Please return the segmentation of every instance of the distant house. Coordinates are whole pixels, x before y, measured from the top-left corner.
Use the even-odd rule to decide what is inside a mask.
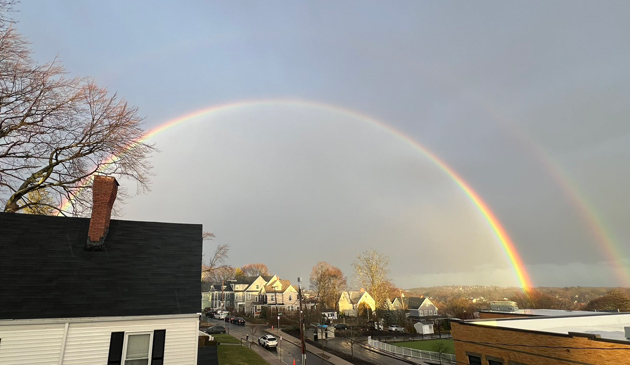
[[[284,310],[293,311],[299,309],[299,305],[298,290],[291,284],[289,280],[282,280],[278,278],[273,278],[264,288],[265,302],[264,306],[272,308],[276,311],[286,311]]]
[[[433,304],[429,298],[423,297],[403,297],[402,300],[402,304],[403,310],[407,310],[410,318],[416,318],[433,317],[438,316],[438,308]]]
[[[210,308],[211,309],[225,309],[234,307],[234,290],[231,282],[222,282],[218,283],[201,283],[202,293],[202,303],[201,308],[204,309]]]
[[[91,219],[0,213],[0,240],[2,244],[0,265],[0,365],[19,364],[193,364],[197,363],[202,243],[202,225],[110,220],[111,209],[116,196],[118,184],[114,178],[96,177],[93,184],[94,204]]]
[[[239,304],[239,310],[250,315],[255,315],[260,314],[262,305],[264,304],[265,297],[265,293],[264,289],[267,284],[278,279],[276,275],[272,276],[260,276],[252,277],[251,283],[244,289],[243,294],[244,301]]]
[[[338,303],[339,307],[339,312],[347,316],[358,316],[362,308],[370,308],[373,312],[376,308],[375,300],[372,297],[367,291],[343,291],[340,296]]]
[[[386,300],[386,306],[388,310],[403,310],[403,307],[402,302],[400,297],[397,297],[392,300],[388,298]]]

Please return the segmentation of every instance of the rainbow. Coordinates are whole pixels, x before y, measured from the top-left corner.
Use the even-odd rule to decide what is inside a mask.
[[[507,118],[496,108],[487,103],[479,103],[486,106],[485,111],[497,121],[504,125],[521,145],[524,150],[529,151],[547,172],[554,182],[559,186],[566,199],[573,205],[580,217],[587,225],[592,237],[602,249],[603,253],[609,262],[619,284],[625,287],[630,287],[630,266],[624,263],[624,254],[621,245],[617,244],[602,218],[598,216],[597,210],[589,201],[585,194],[580,191],[577,183],[573,182],[562,168],[549,157],[542,146],[534,141],[514,123],[509,123]]]
[[[569,175],[558,163],[553,160],[541,145],[534,140],[514,122],[512,118],[504,115],[494,103],[483,98],[481,94],[471,89],[467,89],[450,74],[437,72],[435,68],[429,72],[425,71],[430,67],[418,67],[418,59],[398,58],[399,63],[404,61],[406,65],[417,73],[443,87],[457,91],[457,95],[461,95],[503,127],[515,141],[519,143],[521,149],[532,156],[535,161],[539,162],[550,177],[560,188],[565,198],[575,209],[590,231],[591,236],[601,249],[615,275],[620,286],[630,287],[630,258],[625,254],[623,245],[615,239],[610,229],[598,213],[596,208],[579,188],[578,184],[571,179]]]
[[[497,238],[514,270],[517,279],[521,287],[525,290],[529,290],[533,285],[522,259],[518,253],[514,244],[501,224],[488,206],[472,188],[455,170],[424,146],[390,126],[371,117],[356,111],[328,104],[310,101],[287,99],[271,99],[269,100],[255,100],[235,102],[202,109],[179,117],[164,123],[148,132],[144,136],[128,147],[129,149],[173,127],[198,117],[215,113],[235,110],[243,108],[270,105],[281,105],[306,107],[322,109],[353,117],[364,121],[399,138],[415,149],[419,151],[451,178],[480,212],[488,224],[490,229]],[[66,211],[71,208],[71,201],[64,201],[61,206],[62,210]],[[92,180],[88,180],[82,184],[84,189]],[[112,156],[108,162],[116,161],[117,156]]]

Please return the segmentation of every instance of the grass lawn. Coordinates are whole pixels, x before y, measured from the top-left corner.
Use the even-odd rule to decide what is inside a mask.
[[[443,353],[455,354],[454,343],[452,339],[438,339],[434,340],[428,340],[416,341],[402,342],[390,343],[400,347],[404,347],[411,348],[428,351],[439,352],[435,350],[436,343],[442,343],[448,347]]]
[[[220,345],[218,348],[218,354],[219,364],[224,365],[268,365],[268,363],[252,350],[244,346],[230,345]]]
[[[214,334],[212,335],[218,343],[230,343],[239,344],[241,343],[240,339],[238,339],[228,334]]]

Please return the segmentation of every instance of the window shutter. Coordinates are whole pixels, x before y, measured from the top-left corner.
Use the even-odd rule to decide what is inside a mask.
[[[164,350],[165,342],[165,334],[166,330],[155,330],[153,335],[152,356],[151,365],[163,365]]]
[[[112,332],[111,334],[109,352],[107,365],[120,365],[121,363],[123,346],[124,338],[124,332]]]

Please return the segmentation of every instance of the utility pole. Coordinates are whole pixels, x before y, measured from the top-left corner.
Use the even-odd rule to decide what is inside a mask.
[[[301,284],[302,278],[298,276],[298,283],[299,293],[298,291],[299,303],[300,315],[299,319],[300,331],[301,346],[302,360],[302,365],[306,365],[306,351],[305,347],[304,326],[304,322],[302,306],[302,291]]]
[[[225,310],[224,301],[224,285],[225,281],[223,280],[222,279],[221,292],[221,310]]]

